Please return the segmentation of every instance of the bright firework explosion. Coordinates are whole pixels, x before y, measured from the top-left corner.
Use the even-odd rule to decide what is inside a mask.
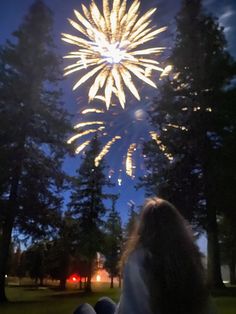
[[[75,152],[78,154],[85,150],[88,145],[89,145],[93,135],[98,134],[103,146],[100,152],[95,159],[95,165],[98,166],[100,161],[112,150],[112,160],[109,161],[109,164],[113,164],[109,174],[111,177],[114,173],[113,168],[117,168],[117,164],[119,165],[118,184],[121,185],[122,180],[121,176],[124,168],[127,175],[133,179],[136,177],[137,172],[143,171],[145,174],[145,168],[143,162],[143,142],[153,139],[168,160],[172,162],[173,158],[168,152],[162,143],[157,133],[151,131],[149,124],[147,122],[146,112],[141,107],[148,105],[143,102],[143,106],[131,106],[122,110],[118,107],[113,105],[109,112],[103,109],[103,105],[99,105],[81,110],[79,118],[81,122],[74,126],[76,134],[71,137],[68,141],[69,144],[76,141],[78,145]],[[165,127],[176,127],[178,126],[169,125]]]
[[[62,40],[76,46],[77,50],[69,53],[65,58],[76,59],[75,63],[70,65],[65,68],[65,75],[84,70],[85,74],[77,81],[72,90],[74,90],[91,78],[96,75],[95,79],[89,90],[89,101],[93,100],[98,94],[100,89],[104,91],[102,96],[105,101],[107,109],[110,107],[113,94],[118,99],[123,109],[126,101],[125,86],[140,101],[140,95],[132,79],[132,75],[155,88],[156,84],[150,79],[151,74],[153,70],[160,71],[164,76],[170,69],[169,67],[161,68],[158,61],[154,60],[165,48],[163,47],[157,47],[138,49],[136,48],[152,40],[160,33],[166,30],[166,27],[156,29],[150,26],[152,20],[150,18],[157,9],[151,9],[140,17],[139,6],[140,8],[140,0],[134,0],[131,6],[127,8],[127,0],[114,0],[112,9],[109,4],[109,0],[103,0],[103,10],[102,14],[93,0],[88,8],[82,4],[83,15],[75,10],[76,21],[69,19],[70,24],[80,33],[80,37],[62,33]],[[147,57],[152,55],[152,59]]]

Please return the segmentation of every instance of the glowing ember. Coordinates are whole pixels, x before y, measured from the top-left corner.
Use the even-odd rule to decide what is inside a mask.
[[[132,177],[134,176],[133,167],[134,169],[133,163],[133,161],[132,157],[134,152],[135,152],[136,148],[136,144],[134,143],[132,144],[131,144],[128,150],[126,160],[126,172],[128,176]]]
[[[171,154],[167,152],[166,153],[167,148],[162,142],[160,139],[160,138],[157,133],[156,133],[152,131],[150,133],[151,138],[155,141],[156,141],[156,142],[160,149],[162,151],[169,161],[173,161],[174,158],[173,158],[172,154]]]
[[[95,159],[95,166],[97,167],[104,156],[109,152],[111,145],[112,145],[118,140],[122,138],[120,136],[116,136],[105,145],[100,153]]]

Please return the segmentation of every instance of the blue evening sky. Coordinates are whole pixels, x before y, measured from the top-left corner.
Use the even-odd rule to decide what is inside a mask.
[[[72,29],[67,22],[67,17],[73,17],[73,9],[77,8],[80,11],[80,3],[89,3],[89,0],[44,0],[53,11],[55,23],[54,27],[55,41],[58,48],[59,54],[63,55],[70,50],[66,45],[61,42],[60,37],[61,32],[71,33]],[[11,39],[11,33],[17,29],[33,0],[0,0],[0,44],[4,43],[6,39]],[[213,15],[218,17],[221,25],[225,27],[225,33],[229,43],[229,48],[232,54],[236,57],[236,39],[234,35],[236,30],[236,2],[233,0],[205,0],[204,2],[207,8]],[[180,0],[161,0],[157,1],[149,0],[147,1],[141,1],[144,8],[148,9],[156,6],[158,9],[155,20],[158,26],[165,25],[169,27],[165,40],[171,45],[171,39],[174,35],[174,28],[175,22],[174,18],[179,8]],[[124,221],[127,219],[128,207],[128,203],[131,199],[137,205],[143,204],[144,196],[144,191],[140,190],[136,191],[134,187],[138,180],[132,180],[123,175],[123,182],[121,187],[116,186],[113,192],[120,192],[120,198],[116,205]],[[62,86],[64,93],[64,102],[66,107],[71,113],[75,115],[76,122],[76,115],[80,109],[77,99],[80,93],[72,92],[71,87],[74,82],[72,78],[66,78]],[[77,157],[73,159],[67,159],[65,165],[65,170],[71,174],[75,174],[75,170],[79,165],[81,158]],[[108,158],[108,162],[114,163],[116,159],[117,150],[110,152]],[[69,198],[68,192],[64,197]],[[119,169],[119,164],[116,168]]]

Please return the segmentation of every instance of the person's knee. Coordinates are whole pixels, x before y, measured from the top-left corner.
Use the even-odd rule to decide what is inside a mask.
[[[95,310],[97,314],[114,314],[116,308],[116,304],[109,298],[107,297],[103,297],[99,299],[95,306]]]
[[[78,307],[77,308],[73,313],[74,314],[96,314],[96,313],[93,308],[92,306],[87,303],[83,303],[85,304],[82,304]]]

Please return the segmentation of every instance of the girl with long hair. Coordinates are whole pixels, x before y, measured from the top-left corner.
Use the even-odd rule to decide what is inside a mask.
[[[102,314],[137,314],[207,314],[216,312],[210,304],[209,293],[207,288],[205,272],[202,263],[202,255],[195,243],[193,234],[190,226],[172,204],[160,198],[153,197],[148,199],[145,203],[141,212],[140,218],[129,238],[122,259],[121,263],[123,271],[123,289],[119,304],[115,309],[114,303],[106,298],[99,301],[100,309],[103,304],[103,311],[95,311],[91,308],[86,312],[86,305],[82,305],[84,312],[74,312],[78,314],[82,313],[87,314],[97,313]]]

